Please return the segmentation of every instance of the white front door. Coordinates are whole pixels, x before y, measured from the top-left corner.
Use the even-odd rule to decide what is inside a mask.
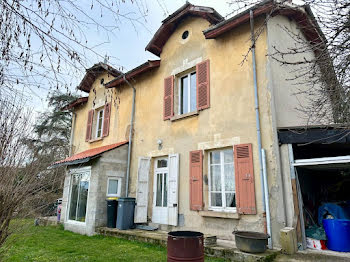
[[[161,158],[155,160],[154,175],[154,185],[153,190],[154,194],[153,201],[152,222],[160,224],[168,224],[168,167],[168,158]]]

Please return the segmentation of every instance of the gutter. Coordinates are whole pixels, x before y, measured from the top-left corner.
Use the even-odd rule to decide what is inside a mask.
[[[259,161],[260,171],[261,187],[263,207],[265,217],[266,221],[266,232],[270,235],[269,244],[269,248],[272,249],[272,239],[271,228],[270,211],[268,199],[269,195],[268,194],[268,184],[267,180],[266,159],[265,152],[263,148],[262,149],[261,137],[260,116],[259,107],[258,90],[257,77],[256,62],[255,47],[254,22],[254,15],[253,10],[250,10],[250,18],[251,40],[251,44],[253,72],[254,90],[255,109],[256,115],[256,125],[258,145]]]
[[[126,79],[125,74],[123,76],[124,81],[133,89],[133,97],[132,108],[130,125],[129,138],[128,152],[127,165],[126,184],[126,197],[128,197],[129,189],[128,190],[129,184],[130,171],[131,157],[132,138],[132,136],[133,128],[135,112],[135,104],[136,90],[134,86]]]

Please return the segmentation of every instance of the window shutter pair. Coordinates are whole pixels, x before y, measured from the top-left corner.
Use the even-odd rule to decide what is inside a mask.
[[[209,64],[210,64],[209,60],[196,64],[196,79],[197,101],[197,110],[202,110],[210,107],[210,69]],[[174,114],[174,76],[170,76],[164,79],[164,90],[163,113],[163,119],[166,120],[171,118]]]
[[[234,166],[235,174],[236,196],[236,204],[238,213],[243,214],[256,214],[255,192],[252,148],[252,144],[234,145]],[[198,151],[190,151],[190,210],[203,210],[203,165],[202,161],[203,157],[201,149]]]
[[[102,137],[108,136],[109,132],[110,119],[111,107],[111,103],[107,103],[104,107],[104,112],[103,127]],[[87,122],[86,137],[85,141],[90,141],[92,138],[92,130],[94,114],[94,109],[90,110],[89,109]]]

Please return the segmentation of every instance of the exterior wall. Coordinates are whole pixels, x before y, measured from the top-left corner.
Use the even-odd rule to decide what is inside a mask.
[[[105,84],[115,78],[108,73],[104,73],[97,77],[90,90],[88,102],[82,106],[78,107],[75,111],[76,115],[74,122],[75,129],[73,133],[72,146],[72,154],[76,154],[89,149],[111,144],[121,141],[126,140],[124,138],[120,140],[116,140],[116,132],[118,125],[118,102],[116,99],[115,90],[111,89],[106,89],[101,83],[101,79],[103,78]],[[99,108],[105,105],[106,102],[111,102],[111,109],[110,122],[109,135],[101,139],[95,140],[88,142],[85,141],[86,133],[87,119],[89,110]],[[95,124],[92,131],[94,138],[95,132]]]
[[[136,80],[135,85],[137,92],[136,103],[135,134],[132,147],[132,153],[130,185],[130,195],[135,197],[138,161],[139,156],[157,157],[175,153],[180,153],[179,208],[180,226],[175,229],[190,229],[216,235],[222,238],[233,239],[232,233],[233,229],[264,231],[264,226],[259,160],[258,153],[254,104],[253,76],[251,56],[248,56],[248,60],[241,66],[242,56],[246,54],[249,48],[250,29],[248,24],[241,26],[216,40],[206,40],[201,32],[209,26],[208,21],[198,18],[189,18],[180,24],[164,46],[161,57],[161,65],[159,69]],[[200,149],[205,150],[204,166],[204,193],[205,209],[208,209],[207,158],[208,150],[232,146],[240,143],[253,143],[253,156],[255,175],[255,186],[258,215],[242,215],[226,219],[218,217],[205,217],[205,212],[190,211],[189,194],[189,152]],[[210,108],[199,112],[199,115],[175,121],[163,121],[163,88],[164,78],[181,72],[206,59],[210,59]],[[276,182],[278,174],[275,148],[272,146],[275,140],[275,134],[272,129],[272,120],[270,106],[271,95],[267,88],[267,44],[265,32],[258,40],[256,50],[261,122],[263,147],[267,150],[269,181],[271,189],[271,202],[272,216],[276,215],[278,208],[284,204],[278,204],[281,192],[280,184]],[[153,168],[150,172],[149,199],[149,208],[151,212],[153,203],[152,197],[153,187]],[[285,225],[274,219],[273,224],[276,233],[274,236],[278,244],[279,229]],[[186,29],[191,33],[187,41],[182,41],[181,36]],[[163,147],[159,151],[157,142],[158,138],[163,141]],[[257,28],[263,21],[257,20]],[[121,102],[125,99],[122,91]]]
[[[135,197],[138,165],[138,158],[142,156],[152,157],[149,188],[149,219],[152,215],[153,195],[153,161],[155,157],[164,156],[175,153],[180,154],[179,207],[179,226],[175,229],[190,229],[216,235],[222,238],[233,239],[232,230],[249,230],[264,231],[264,224],[260,172],[256,131],[252,62],[250,53],[242,66],[241,62],[249,47],[250,29],[248,23],[237,28],[216,39],[206,40],[202,32],[209,27],[209,22],[200,18],[188,18],[181,23],[169,39],[162,50],[160,67],[139,77],[132,82],[136,88],[136,108],[130,179],[130,196]],[[290,40],[280,25],[288,26],[297,31],[295,23],[282,16],[275,16],[268,21],[267,30],[260,35],[256,47],[256,55],[262,138],[262,146],[266,150],[270,205],[274,246],[279,247],[279,230],[290,223],[291,214],[285,209],[289,199],[282,190],[287,178],[280,175],[285,168],[285,156],[280,154],[277,136],[277,128],[303,125],[307,123],[296,109],[300,101],[307,101],[302,97],[295,97],[295,86],[285,79],[290,78],[291,68],[282,67],[266,54],[271,53],[274,44],[288,49]],[[236,215],[229,218],[215,217],[207,217],[205,212],[190,211],[189,194],[189,152],[195,150],[204,150],[203,173],[204,182],[203,191],[205,211],[208,207],[208,150],[228,147],[244,143],[253,143],[253,153],[257,215]],[[126,133],[130,120],[132,101],[132,90],[126,85],[108,90],[102,87],[100,80],[104,78],[106,82],[113,78],[103,73],[94,83],[96,94],[91,90],[88,103],[77,109],[73,142],[74,154],[85,150],[126,140]],[[194,67],[198,63],[210,58],[210,108],[202,111],[197,115],[175,121],[163,121],[163,88],[164,78],[178,74]],[[108,102],[112,101],[109,136],[95,142],[85,142],[86,125],[88,110],[104,105],[106,97]],[[190,32],[189,37],[184,41],[181,36],[186,29]],[[255,20],[257,30],[262,24],[262,18]],[[158,148],[157,140],[163,140],[162,149]],[[68,177],[65,182],[70,184]]]
[[[64,221],[64,225],[65,229],[82,234],[91,235],[95,234],[95,228],[98,227],[106,226],[107,218],[106,201],[108,177],[121,177],[122,187],[121,197],[125,195],[125,182],[127,158],[127,152],[128,146],[124,145],[120,147],[105,153],[98,159],[90,161],[86,166],[91,167],[91,169],[87,208],[86,221],[85,223],[73,222],[67,220],[68,216],[67,211],[69,203],[70,189],[70,182],[71,176],[69,171],[75,167],[69,168],[65,179],[63,196],[62,211],[61,217]]]
[[[306,69],[302,69],[306,65],[283,65],[271,57],[274,56],[277,58],[291,62],[299,62],[305,59],[310,60],[314,59],[314,53],[310,51],[301,52],[281,58],[275,48],[276,46],[280,52],[287,52],[299,47],[300,50],[305,49],[304,44],[298,43],[293,39],[292,34],[301,35],[302,39],[306,40],[302,35],[295,21],[291,20],[284,16],[278,15],[270,18],[267,22],[267,41],[269,58],[268,59],[268,78],[271,83],[272,91],[274,95],[274,104],[276,115],[276,123],[278,128],[285,127],[291,127],[328,124],[330,116],[319,119],[310,118],[311,112],[308,108],[310,105],[310,96],[316,95],[315,91],[310,92],[311,85],[306,84],[308,77],[301,78],[300,75]],[[315,85],[312,89],[317,90],[319,86]],[[330,105],[329,112],[332,112]]]

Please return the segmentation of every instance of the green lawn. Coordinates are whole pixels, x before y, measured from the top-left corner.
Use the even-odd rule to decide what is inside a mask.
[[[5,244],[5,246],[0,250],[2,254],[0,261],[50,261],[120,261],[166,261],[166,248],[155,245],[125,240],[112,237],[94,236],[90,237],[81,235],[66,231],[61,227],[47,226],[34,227],[32,221],[26,221],[19,232],[12,235]],[[221,259],[207,258],[206,261],[225,261]]]

